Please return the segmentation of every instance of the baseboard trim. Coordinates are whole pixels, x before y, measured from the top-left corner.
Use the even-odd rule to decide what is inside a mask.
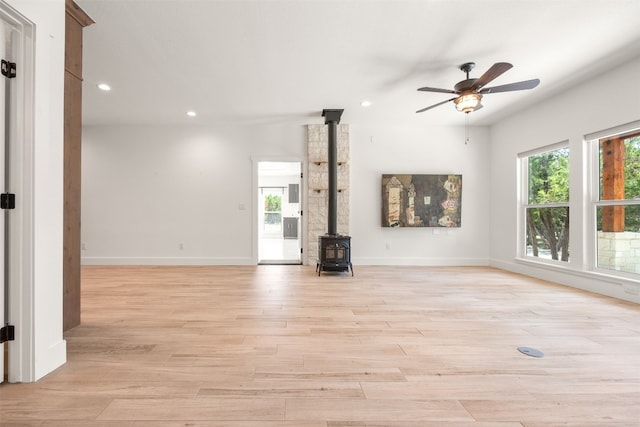
[[[640,304],[640,285],[637,281],[627,280],[590,272],[578,271],[567,268],[562,268],[531,262],[509,262],[504,260],[492,259],[490,263],[491,266],[499,269],[512,272],[574,288],[638,304]]]
[[[67,359],[67,345],[66,340],[62,340],[43,351],[39,351],[36,347],[35,364],[35,370],[34,368],[35,377],[31,381],[37,381],[43,377],[66,363]]]
[[[354,265],[391,266],[489,266],[489,258],[429,258],[409,257],[403,258],[393,257],[354,257],[352,261]]]
[[[166,257],[84,257],[80,260],[82,265],[182,265],[187,266],[210,265],[256,265],[252,258],[224,258],[226,257],[210,258]]]

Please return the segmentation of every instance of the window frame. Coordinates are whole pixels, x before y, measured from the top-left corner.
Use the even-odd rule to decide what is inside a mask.
[[[567,149],[569,152],[569,160],[571,155],[569,140],[564,140],[559,142],[523,152],[517,154],[518,167],[518,176],[520,180],[518,193],[518,220],[517,259],[563,267],[568,267],[571,261],[571,257],[566,261],[531,255],[527,255],[527,209],[554,208],[566,208],[570,218],[571,214],[570,198],[566,202],[538,203],[529,203],[529,158],[537,155],[562,149]],[[568,246],[570,255],[572,252],[572,240],[570,237]],[[571,160],[569,163],[569,179],[571,182]],[[571,230],[571,224],[568,229]]]
[[[599,208],[611,206],[640,206],[640,199],[623,199],[601,200],[600,195],[600,141],[605,138],[616,137],[632,136],[640,133],[640,121],[638,121],[583,136],[587,146],[588,160],[586,174],[588,182],[588,194],[584,206],[585,221],[587,232],[587,269],[592,272],[607,276],[638,281],[640,277],[638,274],[599,267],[598,262],[598,241],[597,212]]]

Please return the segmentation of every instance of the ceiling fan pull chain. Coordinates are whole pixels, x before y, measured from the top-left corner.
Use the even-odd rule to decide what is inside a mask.
[[[469,112],[468,112],[466,113],[465,114],[465,145],[467,145],[470,140],[469,118]]]

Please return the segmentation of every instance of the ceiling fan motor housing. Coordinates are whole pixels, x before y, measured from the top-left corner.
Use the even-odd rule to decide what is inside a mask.
[[[470,89],[477,80],[477,78],[471,78],[459,82],[454,86],[454,90],[459,93],[463,92]]]

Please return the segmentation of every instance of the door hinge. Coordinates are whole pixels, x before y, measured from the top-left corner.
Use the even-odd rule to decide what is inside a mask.
[[[4,193],[0,194],[0,209],[15,209],[15,194],[9,193]]]
[[[303,216],[303,212],[301,209],[300,214],[301,218]]]
[[[1,59],[1,64],[0,71],[2,75],[8,78],[15,78],[17,74],[16,67],[16,63],[10,62],[3,59],[2,61]]]
[[[300,178],[303,178],[303,174],[302,171],[300,174]]]
[[[9,341],[14,341],[15,339],[15,327],[12,325],[7,325],[1,328],[0,329],[0,343],[3,343]]]
[[[300,253],[303,254],[303,248],[300,248]]]

